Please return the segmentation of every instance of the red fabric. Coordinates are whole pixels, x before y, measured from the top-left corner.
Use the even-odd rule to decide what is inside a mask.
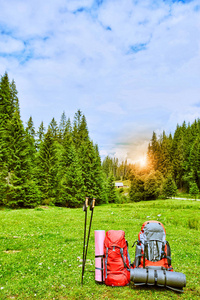
[[[129,284],[130,280],[130,273],[124,265],[124,263],[120,252],[120,248],[124,249],[123,250],[123,254],[124,260],[128,268],[130,269],[130,267],[128,257],[127,246],[125,238],[125,233],[121,230],[117,231],[113,230],[111,230],[106,233],[106,235],[104,243],[104,251],[105,259],[104,259],[106,262],[106,251],[108,247],[107,269],[107,277],[106,274],[106,263],[105,266],[104,272],[105,280],[105,284],[111,286],[124,286]]]
[[[155,266],[153,267],[157,266],[162,267],[166,269],[168,269],[169,268],[168,263],[166,258],[164,258],[156,262],[153,262],[149,260],[145,259],[145,267],[151,266]],[[141,257],[141,264],[138,266],[141,268],[143,268],[143,257]]]

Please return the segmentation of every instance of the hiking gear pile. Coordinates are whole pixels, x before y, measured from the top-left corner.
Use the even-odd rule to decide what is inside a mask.
[[[107,285],[112,286],[123,286],[127,285],[131,282],[135,285],[154,285],[162,287],[166,287],[179,292],[183,292],[183,289],[186,285],[186,276],[182,273],[174,272],[171,263],[171,251],[169,243],[166,240],[166,232],[163,224],[157,221],[148,221],[143,224],[139,233],[135,252],[135,259],[132,265],[131,263],[128,248],[128,244],[126,240],[124,231],[120,230],[109,230],[105,236],[105,240],[101,239],[98,243],[103,243],[100,248],[105,250],[100,255],[101,263],[100,267],[96,260],[99,256],[95,256],[95,268],[101,272],[101,279],[96,279],[96,272],[95,275],[95,280],[98,282],[103,282]],[[97,245],[95,240],[95,255]]]

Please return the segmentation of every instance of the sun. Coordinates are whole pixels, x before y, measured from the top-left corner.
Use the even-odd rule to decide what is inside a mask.
[[[144,156],[140,158],[139,157],[138,162],[139,164],[142,168],[146,166],[147,162],[146,156]]]

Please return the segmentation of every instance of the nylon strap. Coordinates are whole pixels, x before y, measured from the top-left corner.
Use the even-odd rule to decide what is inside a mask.
[[[123,252],[123,248],[120,248],[120,251],[124,265],[125,268],[129,269],[125,262]]]
[[[105,266],[106,274],[105,278],[107,279],[107,266],[108,252],[108,248],[106,248],[106,253]]]

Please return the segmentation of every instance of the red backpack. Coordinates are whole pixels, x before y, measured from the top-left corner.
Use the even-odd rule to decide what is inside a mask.
[[[166,240],[166,232],[163,224],[157,221],[146,221],[142,226],[140,231],[138,235],[138,239],[136,248],[135,255],[134,267],[138,268],[145,268],[164,269],[169,271],[173,271],[171,264],[171,252],[169,244]]]
[[[121,230],[109,230],[106,235],[104,242],[104,272],[105,284],[109,286],[124,286],[129,284],[130,280],[130,259],[128,251],[128,244],[125,238],[125,232]]]

